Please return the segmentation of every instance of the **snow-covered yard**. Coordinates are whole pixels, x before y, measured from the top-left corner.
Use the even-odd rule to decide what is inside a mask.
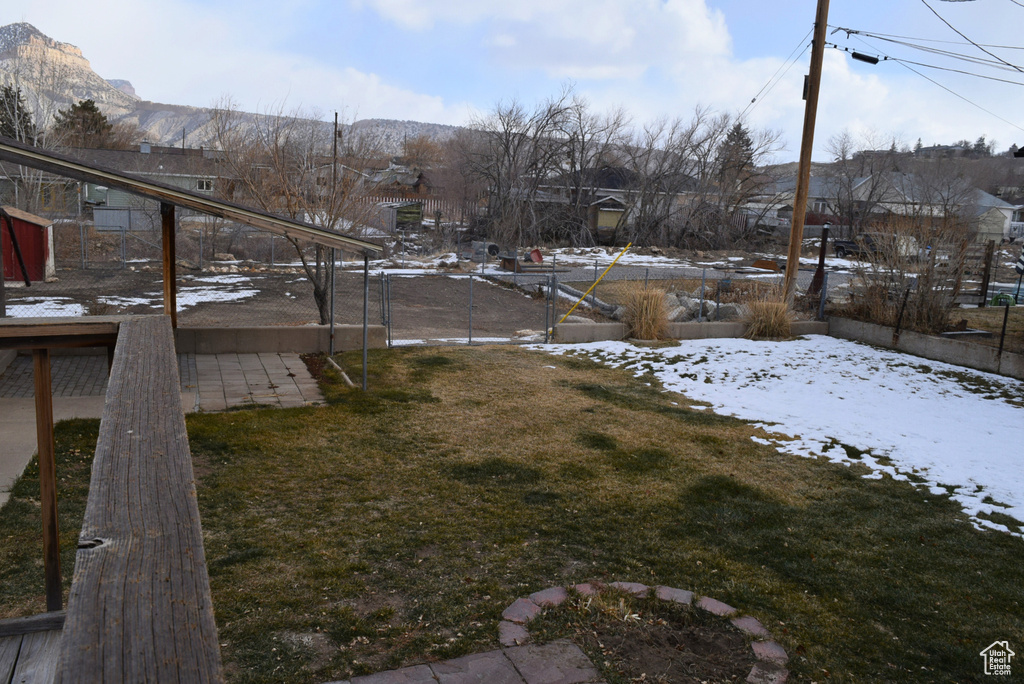
[[[583,355],[612,366],[655,375],[667,391],[680,393],[690,400],[710,403],[710,410],[753,421],[763,428],[764,437],[754,437],[782,452],[808,457],[823,457],[846,464],[861,463],[872,471],[864,477],[909,480],[930,488],[935,496],[950,496],[960,504],[976,526],[1022,535],[980,515],[1003,514],[1024,522],[1024,382],[824,336],[812,336],[791,341],[778,342],[725,339],[685,341],[674,347],[646,348],[619,341],[536,347],[552,353]]]

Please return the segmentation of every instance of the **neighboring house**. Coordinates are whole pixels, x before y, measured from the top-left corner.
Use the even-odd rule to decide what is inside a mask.
[[[932,179],[908,173],[890,172],[877,176],[871,176],[852,179],[848,188],[842,188],[839,179],[824,177],[812,177],[809,186],[807,214],[828,218],[835,213],[841,192],[875,220],[883,220],[889,216],[905,216],[938,221],[951,212],[971,224],[978,242],[999,241],[1015,237],[1012,224],[1017,216],[1023,220],[1018,207],[979,189],[969,187],[956,179]],[[788,203],[779,209],[780,215],[791,214],[793,198],[795,194],[795,177],[779,182],[779,202]]]
[[[968,207],[967,218],[972,220],[977,230],[976,240],[981,243],[993,239],[997,244],[1004,240],[1011,240],[1019,236],[1014,234],[1013,225],[1015,213],[1021,208],[981,190],[975,190],[973,204]]]
[[[128,173],[156,182],[213,196],[225,170],[220,152],[212,150],[157,146],[144,142],[135,150],[118,150],[75,148],[66,153],[92,166]],[[96,228],[100,230],[157,230],[160,224],[158,203],[117,189],[85,182],[81,189],[83,206],[91,207]]]
[[[434,194],[434,189],[427,176],[423,171],[392,163],[387,168],[378,170],[369,174],[369,182],[375,186],[375,194],[396,199],[409,199],[426,197]]]
[[[609,242],[614,239],[616,230],[630,226],[641,203],[657,203],[669,212],[672,207],[684,204],[692,198],[698,182],[691,177],[683,175],[663,179],[659,182],[645,184],[646,179],[636,172],[623,167],[606,165],[562,174],[541,185],[544,193],[552,199],[557,198],[557,203],[585,207],[589,227],[597,242]]]
[[[0,203],[23,207],[28,207],[32,210],[54,215],[75,215],[78,205],[78,191],[77,184],[50,174],[9,164],[0,164]]]
[[[85,149],[79,148],[70,150],[67,154],[93,166],[125,172],[164,184],[212,195],[223,172],[220,153],[213,150],[155,146],[145,142],[136,150]],[[95,206],[118,207],[137,207],[140,203],[135,196],[123,191],[86,183],[83,191],[85,204]]]
[[[153,217],[158,215],[158,203],[152,200],[144,200],[123,191],[91,183],[80,183],[11,165],[0,165],[0,200],[20,206],[29,206],[54,217],[79,215],[83,209],[101,208],[96,217],[99,227],[112,222],[117,227],[152,228]],[[163,147],[142,143],[137,150],[120,150],[73,148],[62,153],[90,165],[130,174],[183,189],[213,195],[224,171],[220,153],[212,150]]]

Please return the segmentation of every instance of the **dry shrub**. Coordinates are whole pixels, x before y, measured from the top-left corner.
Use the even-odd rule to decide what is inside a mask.
[[[748,311],[745,321],[748,325],[745,335],[748,339],[779,339],[791,337],[791,325],[794,318],[794,314],[787,305],[780,289],[776,287],[773,290],[761,293],[758,297],[749,301],[747,305]]]
[[[880,244],[880,250],[868,257],[866,266],[860,269],[850,303],[839,313],[885,326],[895,326],[898,322],[903,328],[928,333],[941,332],[946,329],[950,314],[963,281],[966,249],[971,237],[968,227],[956,220],[929,221],[905,217],[893,217],[886,224],[878,226],[874,231],[890,236]]]
[[[668,327],[668,314],[665,298],[665,290],[649,287],[635,286],[626,293],[625,302],[626,312],[624,318],[627,328],[628,337],[644,340],[656,340],[666,336]]]

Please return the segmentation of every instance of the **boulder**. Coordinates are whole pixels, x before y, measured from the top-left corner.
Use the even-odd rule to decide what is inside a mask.
[[[669,308],[667,316],[668,320],[672,322],[678,322],[685,321],[689,315],[689,311],[687,307],[679,306]]]
[[[733,321],[743,318],[746,312],[746,307],[740,304],[732,303],[727,303],[719,305],[717,312],[717,320],[726,321]]]

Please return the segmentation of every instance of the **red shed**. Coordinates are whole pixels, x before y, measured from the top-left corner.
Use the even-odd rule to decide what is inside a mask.
[[[4,206],[3,211],[13,219],[13,227],[29,278],[33,282],[40,282],[55,275],[55,271],[52,221],[9,206]],[[7,219],[0,217],[0,240],[3,252],[3,276],[5,281],[23,281],[22,272],[12,245]]]

